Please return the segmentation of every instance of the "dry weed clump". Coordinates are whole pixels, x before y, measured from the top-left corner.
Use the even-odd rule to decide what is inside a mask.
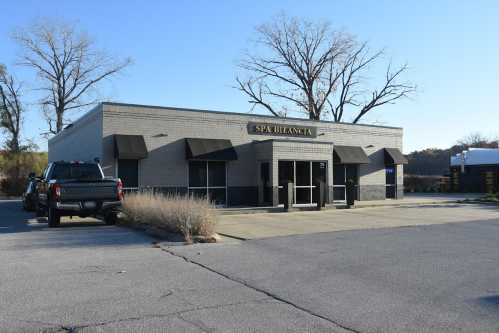
[[[191,196],[175,195],[167,195],[151,193],[135,193],[126,195],[123,201],[123,211],[127,217],[127,222],[136,225],[144,227],[152,227],[175,233],[182,233],[187,242],[192,241],[192,236],[199,236],[210,237],[214,235],[214,229],[216,221],[216,214],[213,206],[208,200]]]

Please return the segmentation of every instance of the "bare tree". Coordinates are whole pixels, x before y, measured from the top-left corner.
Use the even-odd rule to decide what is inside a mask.
[[[465,136],[457,141],[456,146],[460,148],[461,150],[465,150],[469,148],[498,148],[499,140],[487,137],[478,132],[474,132]]]
[[[34,69],[41,83],[39,89],[44,93],[41,101],[42,109],[49,125],[48,133],[55,134],[63,130],[68,112],[96,103],[97,99],[95,89],[98,83],[118,73],[132,62],[129,58],[119,61],[96,49],[95,43],[85,34],[76,30],[75,26],[64,23],[50,23],[45,22],[32,24],[28,29],[20,30],[14,34],[14,38],[24,50],[20,64]]]
[[[17,153],[24,149],[20,144],[21,128],[24,110],[21,100],[21,91],[22,85],[16,81],[14,77],[8,73],[4,66],[0,65],[0,127],[8,134],[9,138],[6,143],[6,146],[9,152]]]
[[[407,68],[406,64],[393,70],[390,65],[386,70],[380,88],[369,91],[366,87],[367,83],[365,72],[383,55],[382,51],[371,53],[366,43],[359,43],[348,33],[331,31],[329,23],[314,23],[294,18],[290,19],[281,15],[273,23],[261,25],[257,29],[257,45],[263,46],[262,55],[247,53],[238,66],[249,74],[243,79],[236,76],[237,88],[248,96],[252,109],[257,106],[262,107],[275,116],[280,117],[295,109],[307,115],[309,119],[319,120],[324,114],[329,113],[336,122],[344,121],[346,108],[358,108],[352,121],[356,123],[369,112],[380,106],[410,95],[416,89],[412,84],[399,82]]]

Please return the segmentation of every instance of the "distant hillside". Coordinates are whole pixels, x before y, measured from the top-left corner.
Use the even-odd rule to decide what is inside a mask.
[[[451,153],[449,149],[441,150],[443,149],[424,149],[426,150],[416,151],[406,155],[409,163],[404,168],[404,173],[408,175],[443,175],[449,172],[449,166]]]
[[[498,148],[498,141],[477,140],[477,141],[470,143],[459,143],[448,149],[434,149],[432,148],[419,151],[415,151],[405,156],[408,158],[408,165],[404,166],[404,173],[407,175],[444,175],[449,173],[450,156],[458,153],[471,147],[478,148]]]

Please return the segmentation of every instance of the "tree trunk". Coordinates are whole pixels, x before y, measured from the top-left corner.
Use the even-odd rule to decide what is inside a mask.
[[[12,137],[11,145],[11,149],[14,153],[18,153],[20,150],[18,135],[19,134],[15,134],[13,138]]]
[[[61,110],[58,109],[56,113],[56,118],[57,116],[56,123],[56,133],[58,133],[62,131],[63,129],[63,114],[64,110],[63,109]]]

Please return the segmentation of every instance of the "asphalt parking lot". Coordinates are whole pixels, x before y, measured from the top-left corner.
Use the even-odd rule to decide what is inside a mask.
[[[49,230],[44,227],[24,224],[30,214],[21,213],[19,202],[0,202],[0,332],[161,332],[397,332],[497,332],[499,328],[499,209],[495,206],[457,206],[439,207],[438,211],[426,206],[412,215],[423,220],[429,215],[461,216],[459,223],[417,224],[413,226],[327,232],[249,240],[241,243],[154,247],[151,237],[126,229],[91,223]],[[394,208],[376,208],[376,214],[394,215]]]

